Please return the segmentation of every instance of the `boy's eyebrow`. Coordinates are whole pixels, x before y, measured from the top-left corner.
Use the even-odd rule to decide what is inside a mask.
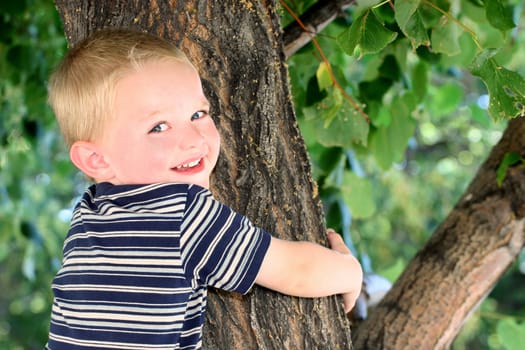
[[[209,110],[211,107],[211,105],[207,98],[206,99],[205,97],[200,100],[197,105],[197,109],[204,109]],[[147,121],[153,118],[158,114],[162,114],[163,112],[157,109],[156,109],[147,114],[143,117],[139,119],[142,121]]]
[[[148,122],[150,119],[154,119],[156,116],[157,115],[162,113],[160,110],[156,109],[150,112],[151,113],[147,113],[142,117],[140,119],[140,121],[144,122]]]
[[[208,100],[209,99],[203,98],[200,103],[202,107],[207,108],[205,109],[209,109],[211,106]]]

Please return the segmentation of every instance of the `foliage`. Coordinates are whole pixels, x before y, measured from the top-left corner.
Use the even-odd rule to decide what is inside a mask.
[[[506,120],[524,114],[525,91],[522,60],[524,55],[523,6],[519,1],[487,0],[407,0],[383,1],[363,0],[355,2],[346,12],[347,17],[336,20],[288,61],[294,100],[302,132],[306,140],[314,172],[325,207],[328,226],[337,228],[349,246],[358,254],[366,272],[377,272],[394,281],[407,263],[451,209],[484,158],[500,136]],[[501,312],[502,323],[487,320],[487,313],[478,310],[454,346],[458,349],[512,347],[511,336],[519,327],[515,311],[504,313],[506,305],[513,304],[518,310],[525,311],[517,285],[512,285],[516,295],[500,294],[497,288],[483,305],[494,305],[494,313]],[[498,181],[502,181],[509,166],[521,166],[524,160],[511,153],[499,168]],[[283,1],[298,15],[307,7],[300,1]],[[499,284],[523,275],[515,266]],[[283,23],[295,20],[283,7]]]
[[[299,122],[311,156],[314,175],[319,184],[329,225],[338,229],[369,272],[374,271],[394,280],[436,226],[450,210],[480,163],[501,134],[505,119],[523,112],[523,67],[525,34],[518,26],[523,6],[518,0],[405,0],[389,1],[359,0],[347,10],[347,16],[330,24],[317,39],[327,59],[323,60],[313,44],[308,45],[289,60],[290,75]],[[61,248],[75,196],[85,187],[83,180],[71,165],[46,102],[46,81],[50,71],[64,52],[66,43],[57,13],[50,0],[19,0],[0,2],[0,248],[0,279],[3,292],[0,298],[0,349],[41,349],[46,340],[52,297],[49,285],[60,263]],[[523,332],[524,320],[517,317],[525,308],[519,282],[523,276],[518,263],[505,276],[469,322],[454,348],[513,348]],[[294,10],[299,15],[315,2],[293,0]],[[523,164],[512,155],[501,168],[501,177],[508,167]],[[294,20],[283,10],[283,24]],[[498,106],[493,96],[505,102]]]
[[[2,289],[0,300],[0,349],[41,349],[47,338],[51,300],[50,282],[60,263],[61,247],[68,220],[61,220],[59,214],[64,214],[71,205],[75,175],[62,146],[52,114],[46,105],[46,81],[51,68],[63,54],[65,47],[65,40],[53,2],[41,0],[21,1],[5,1],[0,3],[0,110],[0,277]]]

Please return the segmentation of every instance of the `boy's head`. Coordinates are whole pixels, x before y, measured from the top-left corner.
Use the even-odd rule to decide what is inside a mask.
[[[70,150],[70,157],[74,164],[87,175],[98,182],[110,182],[114,184],[143,184],[165,182],[182,182],[209,187],[209,177],[215,165],[219,152],[220,138],[209,112],[209,103],[204,95],[198,73],[181,52],[172,45],[158,38],[142,33],[125,30],[104,30],[83,41],[69,52],[50,80],[50,101]]]
[[[106,121],[112,116],[115,87],[118,80],[127,73],[150,61],[172,59],[190,64],[184,54],[172,44],[150,34],[124,29],[105,29],[95,33],[74,46],[66,55],[51,77],[49,85],[49,102],[54,111],[66,143],[70,147],[76,140],[89,141],[101,135]]]

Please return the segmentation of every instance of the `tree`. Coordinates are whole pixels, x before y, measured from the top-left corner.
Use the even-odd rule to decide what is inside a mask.
[[[284,56],[281,50],[279,20],[275,4],[252,1],[166,2],[56,1],[63,20],[67,39],[72,44],[99,28],[106,26],[131,26],[156,33],[177,43],[192,58],[199,70],[212,106],[212,114],[220,116],[217,120],[223,141],[223,150],[212,186],[218,197],[255,221],[258,225],[284,238],[322,241],[323,223],[318,196],[310,174],[307,153],[298,131],[289,94]],[[293,299],[257,288],[248,299],[229,294],[213,294],[209,299],[207,324],[204,339],[206,348],[234,349],[251,348],[282,348],[284,343],[289,348],[324,348],[349,347],[350,337],[348,322],[336,298],[309,300]]]

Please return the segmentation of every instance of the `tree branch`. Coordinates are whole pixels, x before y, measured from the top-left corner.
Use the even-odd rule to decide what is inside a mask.
[[[284,28],[283,40],[286,58],[291,56],[310,41],[310,40],[327,26],[332,21],[343,14],[343,11],[355,2],[355,0],[329,0],[325,1],[319,1],[313,5],[304,13],[299,17],[303,25],[296,21]]]
[[[387,350],[410,349],[448,349],[467,318],[491,290],[502,275],[516,259],[525,244],[525,168],[518,166],[510,167],[502,184],[498,185],[496,178],[498,169],[505,155],[511,152],[523,154],[525,147],[525,118],[515,118],[509,122],[504,134],[476,175],[454,208],[412,260],[388,293],[352,335],[355,349],[382,349]]]

